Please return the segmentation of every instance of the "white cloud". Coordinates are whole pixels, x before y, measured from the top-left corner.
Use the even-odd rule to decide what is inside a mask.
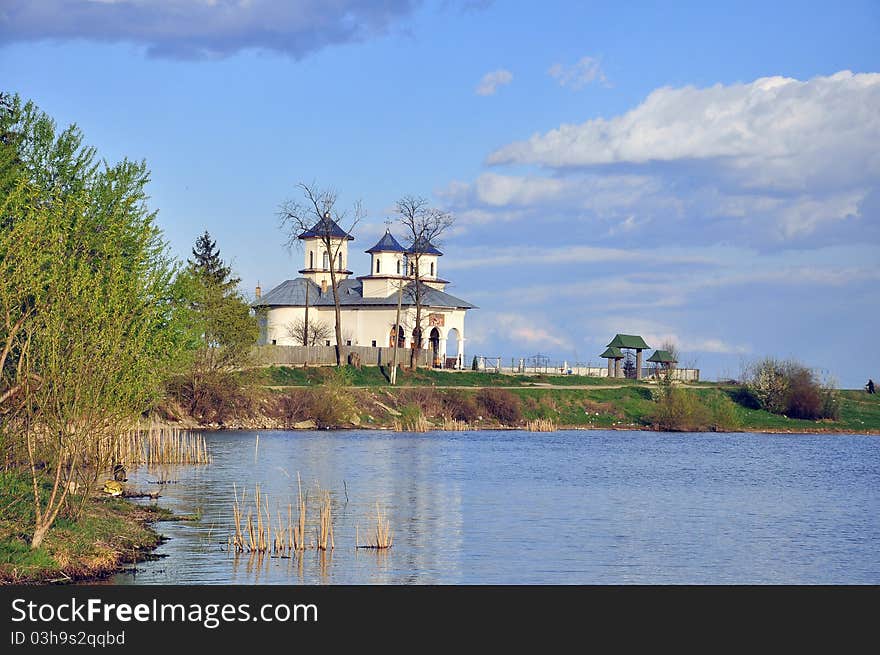
[[[521,267],[531,265],[539,267],[556,264],[611,262],[623,262],[632,261],[634,255],[633,250],[573,245],[553,248],[528,246],[512,247],[480,248],[456,248],[453,259],[445,264],[444,269],[455,270],[515,265]],[[676,263],[694,265],[714,263],[711,258],[698,253],[688,254],[671,253],[668,249],[639,251],[639,257],[647,259],[656,264]]]
[[[567,125],[503,147],[489,155],[490,164],[529,163],[558,168],[609,164],[713,160],[733,182],[747,188],[807,189],[812,185],[838,184],[880,176],[880,151],[875,147],[880,140],[880,73],[856,74],[844,71],[828,77],[817,77],[805,82],[783,77],[762,78],[747,84],[718,85],[702,89],[692,87],[656,89],[635,109],[610,119],[596,118],[577,125]]]
[[[475,91],[476,95],[485,96],[495,95],[499,87],[506,85],[512,82],[513,78],[513,74],[509,71],[504,69],[499,69],[485,74],[481,80]]]
[[[597,80],[607,86],[607,80],[599,61],[593,57],[585,56],[572,66],[567,67],[560,63],[553,64],[548,71],[549,75],[558,81],[561,86],[577,90]]]

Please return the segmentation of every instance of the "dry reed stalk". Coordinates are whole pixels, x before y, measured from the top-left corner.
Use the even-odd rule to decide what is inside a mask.
[[[293,538],[294,550],[301,551],[305,549],[305,534],[306,512],[306,504],[302,492],[301,478],[299,472],[297,473],[298,489],[298,504],[299,514],[297,526],[294,528]]]
[[[527,422],[526,427],[527,430],[533,432],[551,432],[556,431],[557,427],[555,423],[552,419],[535,419]]]
[[[319,524],[317,544],[318,549],[324,551],[328,550],[328,543],[331,550],[335,547],[333,536],[331,500],[330,493],[327,491],[321,493],[321,501],[319,517]]]
[[[390,527],[390,524],[381,510],[378,500],[376,506],[376,527],[373,536],[373,541],[367,544],[363,545],[358,544],[358,529],[356,525],[356,548],[381,550],[390,548],[393,544],[393,533]]]
[[[419,416],[411,420],[394,419],[393,424],[393,430],[399,432],[426,432],[431,428],[426,418],[420,414]]]
[[[470,430],[471,428],[467,422],[454,419],[445,418],[441,429],[445,431],[461,431]]]

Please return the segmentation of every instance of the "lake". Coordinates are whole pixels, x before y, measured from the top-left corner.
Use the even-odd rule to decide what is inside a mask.
[[[162,559],[138,563],[134,570],[111,579],[120,584],[372,584],[438,584],[880,583],[880,438],[874,436],[725,433],[667,433],[632,431],[561,431],[550,433],[502,431],[406,433],[358,431],[238,431],[206,433],[213,464],[129,472],[130,487],[163,493],[158,503],[182,514],[201,512],[200,521],[156,524],[169,540],[157,550]],[[336,548],[324,555],[311,549],[301,557],[283,558],[225,552],[232,531],[233,485],[247,489],[250,503],[257,482],[268,496],[274,523],[280,508],[286,526],[288,502],[297,503],[297,472],[313,500],[316,482],[331,492]],[[377,500],[385,512],[395,535],[391,550],[355,550],[356,529],[363,543],[374,526]],[[310,507],[310,539],[317,510]]]

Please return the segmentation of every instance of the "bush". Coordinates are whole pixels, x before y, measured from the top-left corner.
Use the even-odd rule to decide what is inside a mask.
[[[253,390],[245,380],[234,372],[215,371],[198,376],[180,376],[173,379],[167,384],[167,392],[170,397],[187,410],[187,414],[202,424],[216,423],[221,425],[228,419],[254,415],[254,407]]]
[[[335,427],[352,422],[352,418],[358,414],[351,388],[351,373],[344,368],[322,370],[323,383],[312,389],[309,406],[309,416],[321,427]]]
[[[667,431],[698,431],[707,429],[710,425],[712,419],[710,410],[702,403],[697,395],[691,391],[674,386],[669,379],[661,379],[659,386],[652,392],[656,406],[650,417],[652,423],[657,429]]]
[[[447,418],[471,423],[476,419],[479,414],[479,409],[474,399],[473,394],[458,390],[450,390],[443,396],[443,415]]]
[[[522,412],[519,397],[511,392],[504,389],[482,389],[477,394],[476,398],[477,402],[485,408],[487,414],[494,417],[503,424],[509,425],[514,424],[520,421],[522,417]]]
[[[780,362],[771,358],[766,358],[751,367],[747,381],[747,388],[755,397],[762,408],[773,413],[799,419],[814,420],[822,418],[836,419],[839,415],[839,403],[834,387],[830,383],[823,384],[812,370],[795,361]]]
[[[279,397],[274,405],[269,405],[272,409],[271,414],[274,418],[281,419],[286,427],[291,427],[296,423],[311,418],[312,395],[309,390],[297,389],[284,394]]]
[[[709,429],[713,430],[735,430],[741,426],[741,420],[735,404],[728,396],[718,391],[712,391],[705,399],[703,403],[708,412],[709,420]]]
[[[412,405],[417,407],[423,416],[437,416],[443,411],[443,401],[436,389],[428,387],[423,388],[403,389],[398,392],[397,399],[398,410],[403,406]]]

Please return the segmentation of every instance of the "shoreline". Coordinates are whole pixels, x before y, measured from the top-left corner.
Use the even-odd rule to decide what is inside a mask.
[[[99,526],[94,533],[89,531],[86,536],[92,542],[84,544],[71,544],[77,535],[75,529],[53,528],[54,532],[38,550],[23,552],[24,562],[14,565],[7,563],[0,565],[0,586],[22,585],[27,586],[97,582],[123,572],[131,565],[157,557],[152,553],[168,539],[155,529],[154,524],[165,521],[187,520],[158,505],[141,505],[128,498],[108,498],[96,496],[90,500],[88,509],[81,518]]]

